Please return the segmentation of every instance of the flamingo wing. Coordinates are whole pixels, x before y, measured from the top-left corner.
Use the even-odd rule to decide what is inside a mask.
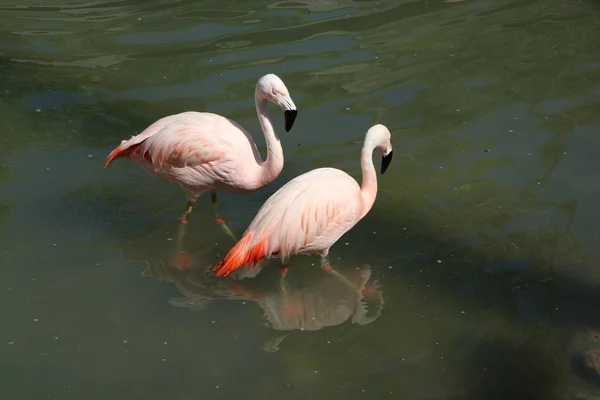
[[[161,169],[166,166],[179,168],[188,167],[193,167],[205,164],[219,163],[225,159],[232,149],[225,133],[233,127],[228,119],[212,114],[208,116],[200,114],[204,118],[192,117],[182,117],[169,124],[145,140],[140,147],[140,155],[144,158],[150,160],[155,169]]]
[[[156,170],[166,167],[179,167],[194,166],[225,161],[227,154],[231,151],[232,145],[236,140],[228,140],[243,138],[240,134],[247,136],[243,128],[233,121],[218,115],[210,113],[186,112],[162,118],[151,125],[138,135],[120,144],[108,157],[106,167],[117,157],[127,157],[136,154],[141,158],[151,163]]]
[[[267,237],[268,244],[265,248],[265,257],[275,253],[284,259],[292,254],[322,251],[327,249],[358,221],[362,205],[360,188],[356,181],[343,171],[332,168],[320,168],[299,176],[286,184],[266,201],[246,232],[253,232],[254,241]]]

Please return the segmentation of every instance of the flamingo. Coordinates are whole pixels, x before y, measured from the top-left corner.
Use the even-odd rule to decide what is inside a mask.
[[[275,256],[281,258],[282,280],[287,272],[286,260],[291,255],[320,253],[322,269],[345,279],[331,267],[328,258],[329,250],[338,239],[362,219],[372,209],[377,193],[377,177],[372,158],[373,149],[379,149],[382,153],[381,175],[385,173],[392,159],[391,133],[386,126],[379,124],[373,126],[367,131],[361,153],[362,184],[359,186],[355,179],[342,170],[331,168],[319,168],[296,177],[283,186],[264,203],[242,237],[225,256],[212,270],[218,276],[226,276],[247,263],[249,267],[258,263],[261,259]]]
[[[130,158],[139,164],[150,174],[177,185],[183,189],[188,201],[184,212],[179,219],[181,226],[178,242],[182,239],[188,214],[191,212],[196,199],[206,192],[210,192],[215,220],[236,241],[235,236],[219,216],[217,197],[217,190],[225,190],[236,193],[247,193],[255,191],[267,185],[279,176],[284,166],[283,150],[267,110],[267,100],[277,105],[283,110],[285,118],[285,130],[289,132],[293,125],[297,115],[297,109],[283,81],[275,74],[267,74],[258,80],[255,89],[255,102],[258,118],[264,134],[267,148],[267,158],[263,161],[252,137],[241,125],[225,117],[210,112],[184,112],[162,118],[152,124],[139,134],[121,143],[108,155],[105,168],[109,166],[113,160],[122,157]]]

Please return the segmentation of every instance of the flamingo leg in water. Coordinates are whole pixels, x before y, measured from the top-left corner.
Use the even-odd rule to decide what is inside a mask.
[[[179,221],[180,225],[178,231],[178,242],[177,244],[180,249],[181,242],[180,244],[180,242],[185,234],[185,228],[187,224],[187,216],[192,212],[193,204],[193,203],[188,201],[186,208],[184,212],[180,217],[178,221]]]
[[[192,212],[193,204],[192,202],[188,201],[187,204],[186,208],[183,214],[179,217],[178,221],[179,221],[181,225],[183,225],[187,224],[187,216]]]
[[[182,240],[186,233],[187,217],[191,212],[193,207],[193,203],[188,201],[186,208],[184,212],[179,219],[179,225],[177,230],[176,243],[176,250],[174,255],[172,259],[172,264],[176,264],[174,266],[181,269],[185,269],[187,262],[187,255],[183,253],[182,246]]]
[[[288,302],[288,295],[287,284],[285,280],[285,277],[288,271],[288,266],[282,263],[280,267],[281,271],[280,285],[282,293],[284,306],[286,306]]]
[[[176,244],[176,251],[172,263],[178,268],[185,268],[188,260],[187,256],[183,250],[182,245],[183,239],[186,233],[186,226],[188,222],[187,217],[193,210],[193,202],[188,201],[185,211],[179,218],[179,226],[177,231]],[[216,191],[211,191],[211,201],[216,223],[223,227],[228,236],[235,242],[239,241],[236,236],[219,216]]]
[[[334,276],[340,280],[345,283],[354,290],[358,290],[358,288],[344,276],[334,269],[331,265],[326,254],[322,254],[321,257],[321,268],[326,272]]]
[[[211,200],[215,222],[222,227],[227,235],[235,242],[239,241],[231,230],[226,224],[224,220],[219,216],[219,209],[217,199],[217,195],[216,191],[211,191]]]

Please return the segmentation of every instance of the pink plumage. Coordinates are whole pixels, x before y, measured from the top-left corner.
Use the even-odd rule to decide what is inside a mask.
[[[368,130],[361,153],[362,181],[360,187],[354,178],[339,169],[331,168],[319,168],[298,176],[282,187],[265,202],[241,239],[213,269],[217,276],[227,275],[243,265],[253,265],[263,258],[268,258],[273,255],[285,260],[291,255],[311,253],[319,253],[326,257],[331,246],[367,214],[375,201],[377,190],[377,178],[371,154],[376,147],[383,153],[381,173],[385,172],[392,158],[391,134],[384,125],[375,125]]]
[[[251,192],[267,185],[280,175],[284,164],[283,150],[267,111],[267,101],[271,101],[284,111],[286,132],[291,129],[297,114],[297,110],[284,83],[276,75],[268,74],[258,80],[255,91],[255,100],[258,117],[265,136],[268,157],[263,161],[251,136],[242,126],[231,120],[216,114],[205,112],[186,112],[165,117],[155,122],[142,132],[117,146],[107,157],[105,168],[116,158],[127,157],[137,162],[150,174],[180,186],[184,191],[188,199],[188,207],[183,218],[191,211],[192,205],[204,192],[209,191],[213,194],[213,203],[216,203],[216,190],[225,190],[237,193]]]

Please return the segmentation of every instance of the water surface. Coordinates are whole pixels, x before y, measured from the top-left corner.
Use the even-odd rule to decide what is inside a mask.
[[[597,345],[593,335],[600,327],[599,225],[600,57],[597,46],[600,6],[593,0],[387,1],[190,1],[192,0],[5,2],[0,8],[0,115],[3,121],[0,151],[0,301],[4,324],[0,332],[0,392],[4,398],[119,399],[365,399],[578,399],[598,397],[597,389],[573,368],[572,357]],[[272,111],[287,157],[283,173],[272,185],[246,196],[221,193],[221,212],[237,235],[242,233],[262,203],[286,181],[315,167],[335,166],[360,179],[359,150],[367,128],[381,122],[392,129],[395,158],[387,173],[379,179],[379,195],[372,211],[331,249],[332,265],[363,291],[355,292],[318,269],[318,256],[293,259],[284,293],[275,261],[267,265],[256,278],[230,282],[208,278],[203,271],[227,251],[232,241],[212,222],[209,198],[201,198],[186,231],[183,259],[176,250],[177,220],[186,202],[180,189],[146,175],[137,165],[122,159],[103,170],[104,158],[113,147],[162,116],[186,110],[206,110],[226,115],[246,126],[265,154],[252,96],[257,77],[274,72],[285,81],[300,111],[293,131],[284,133],[282,115]]]

